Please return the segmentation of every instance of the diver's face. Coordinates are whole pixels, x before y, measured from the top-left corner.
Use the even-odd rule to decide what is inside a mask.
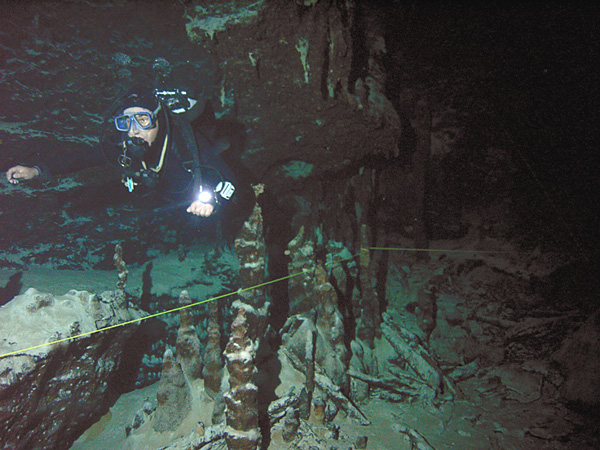
[[[158,119],[155,124],[157,125],[152,128],[144,130],[138,126],[135,121],[132,121],[128,134],[129,137],[137,137],[142,139],[150,145],[154,142],[158,134],[159,126]],[[142,112],[153,114],[151,113],[153,112],[145,108],[139,107],[129,107],[124,110],[123,114],[134,114]]]

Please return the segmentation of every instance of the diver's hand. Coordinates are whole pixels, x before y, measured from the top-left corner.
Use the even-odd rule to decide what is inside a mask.
[[[210,204],[200,202],[199,200],[196,200],[188,207],[186,211],[193,214],[203,217],[209,217],[214,211],[214,206]]]
[[[8,169],[6,173],[6,177],[10,184],[18,184],[22,180],[30,180],[38,176],[39,176],[39,169],[35,168],[18,165]]]

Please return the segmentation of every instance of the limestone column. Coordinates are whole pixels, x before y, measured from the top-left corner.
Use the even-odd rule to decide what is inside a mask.
[[[261,437],[258,421],[257,387],[252,380],[256,370],[254,359],[255,355],[255,347],[248,335],[249,327],[245,310],[240,308],[232,324],[232,329],[229,341],[224,352],[227,362],[230,390],[224,394],[226,406],[226,441],[229,450],[254,450],[260,445]]]

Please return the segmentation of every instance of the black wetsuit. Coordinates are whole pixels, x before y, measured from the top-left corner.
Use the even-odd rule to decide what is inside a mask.
[[[144,160],[149,167],[155,167],[160,156],[168,129],[167,149],[163,165],[155,181],[146,186],[141,182],[134,188],[133,193],[154,192],[173,206],[180,203],[184,209],[197,199],[198,182],[193,170],[188,169],[197,164],[191,152],[196,151],[199,156],[202,189],[212,192],[222,183],[229,183],[235,187],[236,181],[234,176],[219,154],[221,148],[211,140],[210,133],[200,127],[194,131],[188,122],[174,115],[160,114],[159,119],[159,133]],[[28,164],[39,169],[41,179],[48,179],[55,175],[64,174],[108,163],[118,167],[117,159],[123,150],[117,146],[109,151],[96,147],[85,152],[57,156],[47,160]],[[230,200],[217,193],[213,196],[216,202],[210,202],[219,207],[226,205]],[[124,195],[128,193],[125,187]],[[170,121],[166,127],[166,120]]]

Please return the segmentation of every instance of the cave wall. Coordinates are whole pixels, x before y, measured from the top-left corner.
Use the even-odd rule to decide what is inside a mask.
[[[376,12],[352,2],[323,1],[307,6],[285,1],[243,2],[233,9],[225,2],[213,2],[207,10],[192,2],[187,8],[189,19],[186,30],[192,41],[210,50],[223,71],[221,104],[248,127],[248,140],[246,149],[241,156],[243,163],[257,180],[266,184],[267,193],[277,204],[280,218],[283,211],[291,225],[289,240],[303,224],[315,228],[325,222],[331,237],[337,232],[340,238],[353,240],[347,216],[356,216],[354,201],[361,201],[363,209],[368,210],[369,194],[356,200],[347,180],[363,173],[364,165],[371,165],[375,155],[396,156],[402,127],[397,113],[385,94],[385,72],[380,61],[385,51],[385,41],[372,15]],[[358,189],[373,190],[372,173],[364,172],[367,182],[359,183]],[[233,20],[246,11],[244,20]]]

